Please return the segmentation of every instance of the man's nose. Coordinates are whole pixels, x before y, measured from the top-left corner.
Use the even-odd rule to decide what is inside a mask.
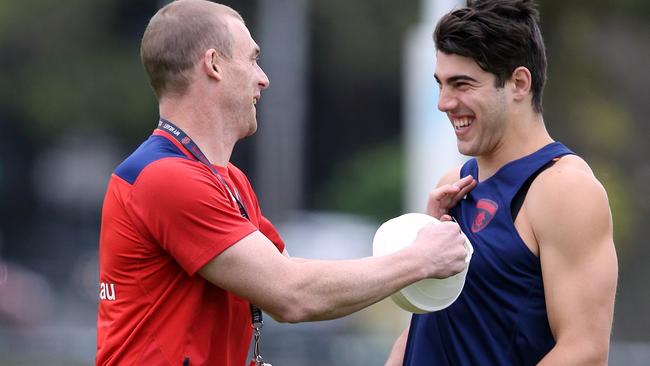
[[[448,112],[456,108],[457,104],[457,99],[447,88],[443,87],[440,90],[438,101],[438,109],[443,112]]]
[[[259,70],[260,72],[260,79],[258,83],[261,89],[265,89],[269,87],[270,85],[270,81],[264,71],[263,71],[260,66]]]

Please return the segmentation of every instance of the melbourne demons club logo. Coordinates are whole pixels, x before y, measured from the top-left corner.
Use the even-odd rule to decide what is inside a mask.
[[[494,217],[498,209],[498,204],[492,200],[486,199],[481,199],[476,203],[477,212],[471,227],[472,232],[478,232],[484,229],[491,221]]]

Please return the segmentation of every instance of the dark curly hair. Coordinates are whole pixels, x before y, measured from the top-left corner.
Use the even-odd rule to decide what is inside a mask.
[[[503,87],[516,67],[523,66],[529,69],[532,76],[532,106],[538,113],[542,113],[542,94],[546,78],[547,63],[544,43],[539,26],[540,17],[534,0],[468,0],[465,8],[454,10],[441,18],[434,32],[434,41],[437,49],[442,52],[472,58],[482,69],[495,75],[497,87]]]

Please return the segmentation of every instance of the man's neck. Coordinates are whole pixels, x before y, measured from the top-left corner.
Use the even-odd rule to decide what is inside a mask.
[[[216,113],[207,113],[199,106],[176,100],[161,100],[159,107],[160,117],[170,121],[182,130],[189,136],[205,155],[209,162],[218,166],[226,166],[229,161],[237,139],[229,133]]]
[[[499,169],[508,163],[531,154],[545,146],[553,141],[546,129],[541,115],[535,115],[534,117],[513,123],[506,133],[492,151],[487,154],[476,157],[479,168],[479,180],[484,180],[495,174]]]

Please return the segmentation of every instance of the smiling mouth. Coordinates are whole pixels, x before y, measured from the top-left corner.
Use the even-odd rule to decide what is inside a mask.
[[[256,105],[258,102],[260,98],[261,97],[257,96],[253,98],[253,105]]]
[[[452,123],[456,131],[459,131],[470,126],[474,121],[473,119],[467,118],[454,118],[453,120],[452,118]]]

